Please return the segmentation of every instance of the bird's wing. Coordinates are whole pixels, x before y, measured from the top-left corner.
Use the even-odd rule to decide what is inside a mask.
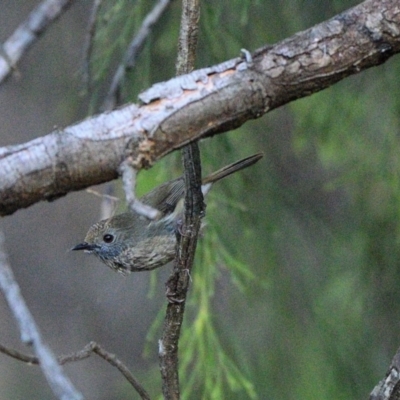
[[[157,187],[142,197],[141,200],[142,202],[155,208],[161,212],[164,216],[169,214],[173,212],[180,199],[184,197],[184,181],[182,177],[165,183]]]

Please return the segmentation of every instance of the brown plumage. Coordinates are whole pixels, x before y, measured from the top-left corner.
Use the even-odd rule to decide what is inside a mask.
[[[95,255],[109,267],[120,272],[151,270],[162,266],[171,261],[175,255],[177,225],[181,219],[183,210],[182,204],[185,188],[183,176],[160,185],[142,197],[142,202],[155,208],[161,212],[161,216],[156,220],[152,221],[137,213],[130,211],[96,223],[90,228],[83,242],[75,246],[72,250],[84,250]],[[226,166],[202,179],[202,188],[204,195],[208,192],[213,183],[236,172],[252,165],[264,156],[260,153],[248,157]]]

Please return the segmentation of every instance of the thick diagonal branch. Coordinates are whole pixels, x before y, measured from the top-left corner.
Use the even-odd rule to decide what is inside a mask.
[[[383,63],[394,54],[400,52],[400,14],[397,0],[367,0],[361,4],[329,20],[269,47],[256,51],[251,62],[238,58],[154,85],[140,95],[143,105],[128,105],[112,112],[105,113],[21,145],[0,148],[0,215],[10,214],[23,207],[27,207],[41,200],[51,200],[70,192],[117,178],[119,165],[129,154],[133,159],[137,169],[150,165],[166,154],[202,137],[230,130],[253,118],[257,118],[275,108],[328,87],[348,76]]]

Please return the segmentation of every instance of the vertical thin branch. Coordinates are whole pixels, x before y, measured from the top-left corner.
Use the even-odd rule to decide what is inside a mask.
[[[42,340],[40,333],[32,316],[20,292],[20,288],[15,280],[4,249],[4,238],[2,232],[0,232],[0,287],[4,294],[10,308],[19,326],[22,341],[26,344],[33,346],[34,351],[40,362],[40,366],[54,394],[61,400],[80,400],[84,398],[74,387],[70,381],[65,375],[62,368],[48,347]]]
[[[181,327],[184,315],[185,303],[190,281],[190,276],[197,244],[197,239],[204,210],[203,196],[201,190],[201,173],[200,152],[197,143],[191,143],[182,150],[182,156],[184,168],[185,188],[185,210],[184,221],[182,230],[183,234],[178,234],[178,249],[176,258],[174,272],[167,283],[167,293],[173,297],[167,307],[162,336],[159,345],[160,368],[162,377],[162,387],[164,398],[168,400],[180,398],[178,363],[178,347]],[[194,68],[198,34],[198,24],[200,16],[200,7],[199,0],[183,0],[183,6],[176,67],[178,75],[191,72]]]
[[[183,0],[181,23],[178,47],[178,52],[176,66],[176,74],[179,75],[190,73],[195,67],[196,50],[197,46],[200,14],[200,0]]]

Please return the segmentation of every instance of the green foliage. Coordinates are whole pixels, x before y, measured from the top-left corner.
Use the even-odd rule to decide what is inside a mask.
[[[253,383],[243,371],[244,360],[236,360],[225,349],[215,325],[215,313],[214,306],[216,286],[221,273],[219,269],[229,266],[234,277],[233,281],[242,289],[255,281],[255,277],[244,264],[234,259],[229,253],[220,239],[217,233],[212,227],[208,226],[207,233],[201,242],[192,278],[194,283],[191,292],[188,311],[191,317],[187,319],[180,343],[181,349],[180,373],[183,384],[183,398],[223,398],[227,392],[240,392],[240,396],[253,399],[257,398]]]

